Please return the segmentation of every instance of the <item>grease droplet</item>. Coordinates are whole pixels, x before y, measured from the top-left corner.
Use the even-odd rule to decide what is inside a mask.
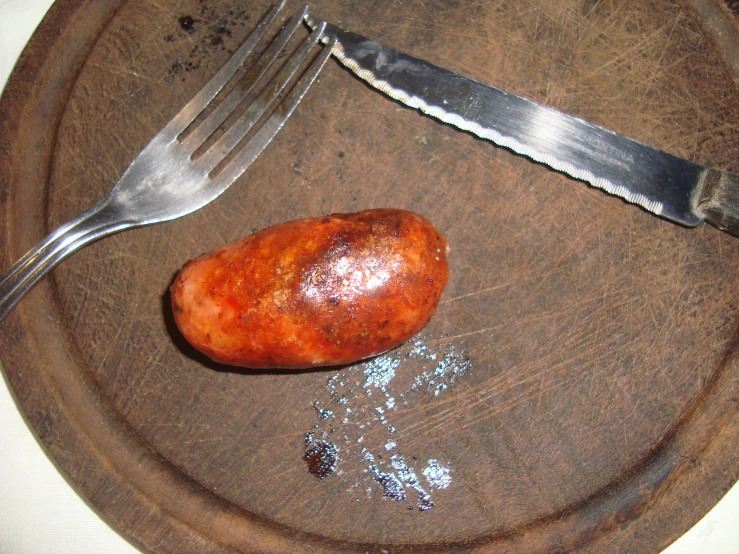
[[[442,465],[436,459],[430,459],[426,468],[424,468],[422,472],[431,488],[440,489],[445,489],[450,485],[451,481],[450,469]]]
[[[304,460],[307,462],[309,471],[317,478],[322,479],[333,473],[339,460],[338,453],[339,448],[334,444],[322,440],[314,443],[310,442],[304,454]]]
[[[383,496],[394,500],[398,502],[403,502],[406,500],[406,496],[403,485],[397,477],[392,473],[381,472],[376,465],[371,465],[369,468],[372,473],[373,477],[383,488]]]

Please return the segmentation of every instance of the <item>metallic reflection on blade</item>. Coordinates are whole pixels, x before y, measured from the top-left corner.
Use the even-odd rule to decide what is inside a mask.
[[[580,119],[407,55],[383,44],[327,24],[325,36],[336,38],[333,53],[339,61],[359,77],[390,97],[412,108],[562,172],[591,184],[653,213],[687,226],[695,226],[706,219],[695,207],[706,171],[704,167]],[[307,16],[306,23],[312,27],[322,22]]]

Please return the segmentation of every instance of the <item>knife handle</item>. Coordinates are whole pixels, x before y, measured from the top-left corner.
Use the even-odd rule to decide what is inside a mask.
[[[739,237],[739,176],[733,174],[726,171],[715,169],[708,169],[705,176],[703,186],[697,206],[697,210],[706,216],[706,221],[719,229],[727,232],[735,237]]]

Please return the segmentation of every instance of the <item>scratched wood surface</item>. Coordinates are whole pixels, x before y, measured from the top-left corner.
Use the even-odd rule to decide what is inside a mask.
[[[215,203],[180,221],[110,237],[73,256],[37,287],[2,325],[2,354],[8,379],[30,423],[60,468],[111,524],[150,552],[472,550],[482,552],[658,552],[702,516],[739,477],[737,394],[739,379],[739,241],[706,226],[689,231],[660,220],[612,197],[404,108],[374,92],[332,61],[286,127],[240,181]],[[659,0],[573,0],[404,3],[315,1],[315,14],[434,62],[594,121],[706,165],[739,171],[739,100],[732,76],[688,4]],[[269,2],[136,0],[110,2],[58,1],[18,66],[0,108],[0,176],[6,216],[0,234],[6,266],[48,231],[99,199],[148,139],[206,81],[264,13]],[[186,347],[172,324],[166,289],[186,260],[256,230],[294,218],[372,207],[399,207],[425,214],[450,242],[450,281],[436,317],[417,341],[376,361],[336,370],[289,373],[249,372],[211,364]],[[316,478],[315,460],[327,463]]]

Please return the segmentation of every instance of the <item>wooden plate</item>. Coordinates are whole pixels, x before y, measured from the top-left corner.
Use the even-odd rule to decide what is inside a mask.
[[[188,218],[102,240],[71,258],[35,288],[2,325],[2,353],[8,379],[31,425],[61,470],[114,527],[150,552],[505,551],[656,552],[677,538],[713,505],[739,477],[739,302],[739,241],[706,226],[689,231],[403,107],[371,90],[332,62],[273,144],[222,198]],[[739,171],[739,101],[730,57],[737,27],[719,5],[651,0],[403,3],[320,0],[312,5],[316,14],[421,57],[581,116],[707,165]],[[266,10],[269,3],[195,0],[179,2],[65,0],[56,3],[26,50],[0,102],[0,187],[5,216],[0,236],[6,267],[54,227],[100,199],[147,140],[208,79]],[[184,261],[249,232],[293,218],[381,206],[408,208],[429,217],[451,242],[451,278],[437,316],[416,341],[369,363],[333,370],[290,373],[249,372],[213,365],[186,347],[171,322],[166,290]],[[315,461],[329,462],[323,479],[315,476]]]

